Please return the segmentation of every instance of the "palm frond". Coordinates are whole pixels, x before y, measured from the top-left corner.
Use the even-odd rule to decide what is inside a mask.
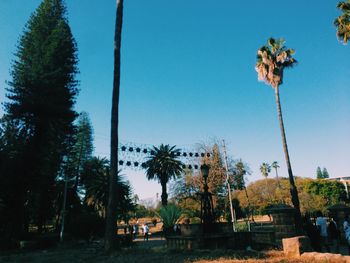
[[[340,16],[335,19],[334,24],[337,28],[336,37],[337,35],[338,40],[344,44],[347,44],[348,40],[350,36],[350,0],[347,1],[349,2],[339,2],[337,6],[337,7],[342,13]]]
[[[266,45],[258,49],[255,69],[258,74],[258,80],[263,81],[273,87],[280,85],[283,81],[283,73],[284,69],[294,66],[296,64],[296,60],[291,56],[296,52],[292,49],[288,49],[284,46],[285,40],[282,38],[279,39],[269,38]]]
[[[149,157],[147,161],[145,162],[144,167],[146,170],[146,175],[149,180],[156,179],[160,181],[168,182],[170,178],[175,178],[183,172],[182,167],[183,163],[178,159],[177,153],[180,152],[180,149],[176,149],[176,146],[171,146],[162,144],[158,147],[153,146],[154,152]]]

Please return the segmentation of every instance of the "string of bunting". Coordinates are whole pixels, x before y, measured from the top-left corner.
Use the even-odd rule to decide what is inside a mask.
[[[134,167],[137,168],[146,168],[145,163],[140,163],[136,161],[136,162],[131,161],[119,160],[119,162],[118,162],[120,166]],[[194,169],[196,170],[200,168],[200,165],[196,164],[183,164],[182,167],[182,169],[186,169],[186,168],[190,169]]]
[[[154,150],[147,148],[133,147],[128,147],[124,145],[123,144],[120,148],[119,146],[120,151],[124,152],[128,152],[127,151],[131,153],[135,151],[136,153],[140,153],[153,155],[155,152]],[[197,158],[202,157],[206,157],[204,156],[210,157],[211,154],[209,153],[201,153],[195,152],[197,153],[189,152],[181,152],[181,151],[176,153],[176,156],[191,157],[195,157]]]
[[[151,156],[155,154],[155,152],[152,145],[146,144],[139,144],[128,142],[119,144],[118,150],[119,154],[119,158],[118,165],[126,168],[137,169],[141,169],[145,168],[145,161]],[[200,164],[201,158],[210,157],[212,153],[206,152],[202,152],[185,149],[181,149],[173,155],[177,157],[182,161],[183,164],[182,169],[194,169],[196,170],[200,168]]]

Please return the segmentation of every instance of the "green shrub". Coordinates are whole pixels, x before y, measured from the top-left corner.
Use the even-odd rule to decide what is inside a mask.
[[[235,224],[236,230],[236,231],[241,232],[249,231],[248,230],[248,223],[245,221],[241,221],[243,222],[238,222]]]
[[[170,204],[166,206],[162,206],[160,209],[159,214],[163,222],[163,229],[172,228],[180,217],[182,213],[181,209],[175,205],[174,204]]]

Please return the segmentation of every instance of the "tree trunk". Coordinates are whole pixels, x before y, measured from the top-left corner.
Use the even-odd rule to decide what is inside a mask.
[[[111,122],[110,167],[111,167],[110,172],[109,185],[108,200],[106,224],[105,235],[105,250],[108,251],[118,247],[116,240],[116,223],[117,215],[116,210],[118,199],[117,189],[118,165],[118,135],[119,113],[119,104],[120,82],[120,69],[121,39],[123,15],[123,0],[117,0],[116,20],[115,29],[114,52],[114,73],[113,90],[112,101]]]
[[[161,196],[162,202],[162,206],[167,206],[168,201],[167,203],[168,194],[167,193],[166,182],[161,182],[162,192]]]
[[[276,105],[277,107],[279,122],[281,132],[282,140],[283,147],[287,166],[290,185],[290,192],[293,205],[296,210],[296,229],[299,233],[301,230],[301,217],[300,206],[297,189],[295,184],[290,161],[288,149],[286,138],[283,121],[281,108],[279,96],[279,89],[278,84],[275,88]]]
[[[249,220],[249,216],[251,213],[252,221],[255,222],[254,219],[254,215],[252,214],[254,214],[251,208],[251,205],[247,190],[247,189],[244,185],[244,189],[248,204],[248,222]]]
[[[77,193],[77,189],[79,184],[80,178],[80,169],[83,150],[84,146],[83,148],[84,140],[84,132],[82,135],[81,144],[80,148],[79,153],[76,169],[76,174],[75,183],[73,187],[74,193]]]
[[[276,177],[278,188],[281,189],[281,185],[279,179],[278,173],[278,169],[276,166],[275,169]]]

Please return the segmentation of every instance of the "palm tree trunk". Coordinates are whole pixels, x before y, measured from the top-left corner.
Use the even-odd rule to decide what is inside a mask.
[[[168,196],[167,191],[166,184],[165,182],[161,182],[162,192],[161,196],[162,202],[162,206],[167,206],[167,202],[168,204],[167,200]]]
[[[279,179],[278,173],[278,169],[279,168],[275,167],[276,179],[277,180],[278,188],[282,189],[281,188],[281,185]]]
[[[118,165],[118,135],[119,113],[119,104],[120,82],[120,63],[121,39],[123,15],[123,0],[117,0],[116,21],[115,27],[114,52],[114,75],[113,88],[112,101],[111,122],[110,167],[111,165],[109,183],[108,200],[106,224],[105,235],[105,250],[110,251],[117,246],[116,237],[116,221],[117,215],[116,210],[118,199],[117,189]]]
[[[279,89],[278,84],[275,88],[276,105],[277,107],[279,122],[281,132],[282,140],[283,147],[285,156],[288,173],[289,176],[290,188],[291,197],[293,205],[296,210],[296,229],[298,232],[301,231],[301,217],[300,206],[297,189],[295,184],[290,161],[288,149],[286,138],[283,121],[281,108],[279,96]]]

